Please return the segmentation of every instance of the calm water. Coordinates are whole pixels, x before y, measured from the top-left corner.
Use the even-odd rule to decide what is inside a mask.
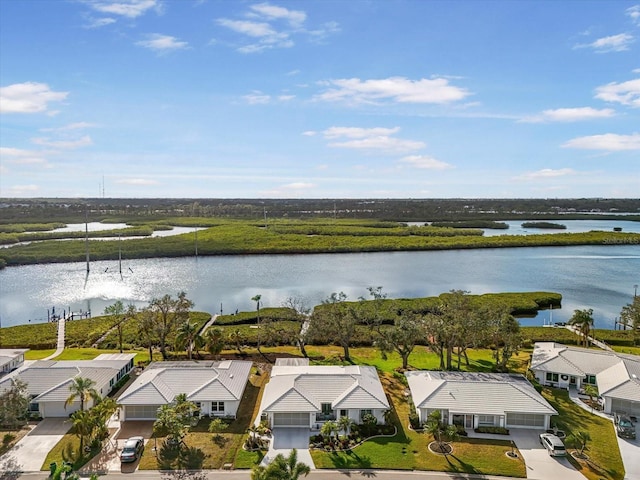
[[[300,255],[272,255],[133,260],[123,261],[123,277],[119,275],[116,261],[94,262],[87,278],[84,263],[53,264],[6,268],[0,272],[0,316],[3,326],[32,322],[46,321],[47,309],[91,310],[94,315],[101,314],[106,306],[118,300],[144,306],[154,297],[185,291],[197,309],[217,313],[256,309],[252,297],[261,293],[264,307],[279,306],[290,296],[302,298],[310,306],[317,304],[334,292],[344,291],[352,301],[367,295],[366,286],[382,286],[390,298],[432,296],[453,289],[464,289],[472,293],[532,291],[543,290],[559,292],[563,295],[563,308],[553,312],[553,321],[567,321],[574,309],[593,308],[597,328],[612,328],[622,306],[630,302],[634,293],[634,285],[640,284],[640,246],[636,245],[552,247],[419,252]],[[521,320],[525,325],[540,325],[550,317],[546,310],[536,318]]]

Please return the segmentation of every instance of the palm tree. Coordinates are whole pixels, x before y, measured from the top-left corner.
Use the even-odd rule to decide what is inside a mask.
[[[583,310],[574,310],[574,314],[568,322],[568,324],[576,328],[578,332],[582,337],[583,343],[586,348],[589,344],[589,335],[594,324],[593,313],[593,309],[585,309]]]
[[[229,341],[233,344],[234,344],[239,354],[242,354],[242,345],[245,340],[246,340],[244,335],[240,329],[238,328],[237,328],[229,334]]]
[[[455,440],[458,436],[456,425],[447,425],[442,419],[442,415],[439,410],[435,410],[429,414],[427,422],[425,426],[424,432],[433,436],[441,453],[447,454],[448,450],[445,446],[445,439],[449,439],[451,441]]]
[[[84,456],[84,444],[85,438],[90,437],[94,431],[95,427],[95,420],[90,411],[78,410],[71,415],[72,422],[74,433],[80,438],[80,456]]]
[[[221,328],[213,327],[209,327],[204,334],[204,339],[207,351],[214,356],[218,356],[225,346],[224,332]]]
[[[99,392],[95,388],[95,383],[92,379],[80,377],[74,377],[69,387],[71,393],[65,402],[64,406],[65,408],[73,403],[77,397],[80,399],[80,410],[84,410],[85,403],[91,399],[95,401],[99,400],[101,397]]]
[[[310,472],[310,467],[302,462],[298,462],[297,457],[297,450],[293,449],[287,458],[280,454],[277,455],[272,463],[266,468],[267,479],[290,480],[298,480],[301,475],[307,476]]]
[[[261,345],[260,322],[260,305],[261,295],[259,294],[251,298],[251,300],[256,302],[257,316],[257,324],[258,328],[257,337],[257,347],[259,353],[260,351]]]
[[[582,455],[584,450],[586,447],[588,442],[591,441],[591,437],[589,433],[589,432],[583,430],[576,432],[573,436],[574,440],[580,445],[580,449],[579,454]]]
[[[343,431],[345,437],[347,436],[351,427],[354,423],[352,419],[347,416],[341,416],[338,420],[337,424],[339,428],[339,431]]]
[[[320,431],[322,435],[328,438],[331,443],[335,434],[336,438],[339,431],[339,427],[337,423],[333,421],[326,421],[322,426]]]
[[[198,334],[198,328],[196,324],[191,322],[188,320],[178,327],[177,331],[177,335],[176,339],[180,345],[184,346],[188,355],[188,359],[192,360],[193,345],[196,338]]]

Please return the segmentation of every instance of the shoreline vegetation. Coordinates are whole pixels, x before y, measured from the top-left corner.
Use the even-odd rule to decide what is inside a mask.
[[[121,255],[123,259],[138,259],[162,257],[188,257],[197,254],[201,256],[271,254],[307,254],[406,251],[593,245],[640,245],[640,233],[596,231],[581,233],[554,233],[530,235],[503,235],[486,237],[476,222],[456,222],[456,226],[410,226],[397,222],[371,220],[316,218],[305,220],[282,219],[246,220],[199,217],[173,217],[152,221],[129,221],[130,228],[93,232],[89,234],[89,255],[91,260],[115,260]],[[87,247],[83,232],[71,232],[33,231],[46,228],[39,224],[30,224],[31,233],[19,233],[20,224],[0,224],[0,244],[10,244],[30,238],[31,243],[20,244],[0,249],[0,267],[35,264],[77,262],[85,261]],[[171,225],[204,228],[196,232],[164,237],[148,238],[154,230],[169,229]],[[90,240],[96,237],[119,236],[142,236],[134,239]],[[105,223],[122,222],[120,218],[110,218]]]
[[[547,229],[559,229],[564,230],[567,228],[566,225],[556,223],[548,222],[525,222],[521,224],[522,228],[526,228]]]
[[[218,315],[215,325],[229,334],[238,330],[242,333],[243,342],[248,345],[257,345],[258,333],[256,328],[251,327],[259,324],[270,330],[279,345],[287,345],[294,344],[300,333],[303,319],[290,308],[282,307],[263,307],[258,311],[239,312],[235,315]],[[509,292],[475,295],[467,295],[476,308],[488,308],[503,305],[507,307],[512,315],[523,317],[534,315],[540,310],[561,307],[562,295],[554,292]],[[70,321],[66,322],[66,346],[80,348],[116,349],[118,345],[117,332],[112,329],[114,320],[110,315]],[[57,341],[57,324],[53,322],[22,324],[0,328],[0,348],[29,348],[33,350],[42,350],[55,348]],[[364,300],[355,302],[344,302],[348,306],[365,311],[375,306],[383,324],[392,324],[398,311],[426,312],[438,305],[442,300],[448,297],[451,293],[444,293],[438,296],[403,299]],[[137,322],[133,318],[124,324],[122,331],[124,349],[146,348],[141,342]],[[370,326],[358,325],[354,343],[361,346],[373,346],[373,333]],[[211,313],[191,311],[190,320],[198,329],[205,325],[211,317]],[[321,311],[328,307],[320,303],[314,310]]]

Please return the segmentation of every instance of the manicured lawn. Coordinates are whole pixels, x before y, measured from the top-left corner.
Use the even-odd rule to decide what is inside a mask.
[[[241,465],[234,465],[235,468],[250,468],[253,464],[251,460],[252,456],[244,451],[245,455],[240,454],[247,430],[259,407],[259,399],[264,385],[268,379],[266,374],[257,375],[252,372],[237,414],[237,419],[231,422],[225,432],[215,435],[208,432],[209,419],[203,419],[185,436],[184,445],[179,452],[163,446],[166,438],[160,437],[156,438],[158,447],[157,455],[153,448],[146,448],[138,466],[141,470],[174,469],[188,468],[193,469],[220,469],[227,463],[233,464],[238,460]],[[155,440],[151,439],[148,446],[155,445]]]
[[[78,436],[72,433],[68,432],[64,436],[53,448],[48,454],[40,470],[49,470],[49,466],[51,463],[63,461],[73,463],[73,470],[78,470],[98,452],[93,452],[83,457],[79,457],[78,453],[80,446],[80,441]]]
[[[585,452],[590,457],[590,462],[577,461],[571,457],[572,462],[587,479],[592,480],[610,479],[615,480],[624,478],[624,468],[612,422],[589,412],[574,404],[569,398],[568,394],[565,390],[544,388],[543,395],[559,413],[559,417],[554,417],[554,421],[569,435],[582,430],[587,431],[590,435],[592,440],[588,443]],[[568,446],[573,447],[571,440],[567,439]]]
[[[25,353],[25,360],[39,360],[47,357],[54,353],[57,349],[48,349],[44,350],[30,350]]]
[[[526,477],[524,462],[519,459],[515,460],[506,456],[506,452],[511,451],[511,445],[509,441],[470,439],[462,437],[459,441],[453,442],[454,453],[446,457],[431,453],[428,449],[428,444],[433,440],[431,436],[409,430],[408,426],[409,403],[404,394],[406,386],[390,375],[386,374],[381,379],[394,408],[393,420],[399,430],[395,437],[373,439],[347,453],[328,453],[323,451],[313,450],[311,455],[317,468],[375,468],[401,470],[430,470],[451,472],[500,475],[516,477]]]

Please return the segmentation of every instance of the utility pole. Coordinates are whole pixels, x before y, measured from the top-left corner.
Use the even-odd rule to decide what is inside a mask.
[[[89,244],[88,231],[88,205],[85,211],[85,236],[86,258],[86,269],[88,275],[90,268]]]

